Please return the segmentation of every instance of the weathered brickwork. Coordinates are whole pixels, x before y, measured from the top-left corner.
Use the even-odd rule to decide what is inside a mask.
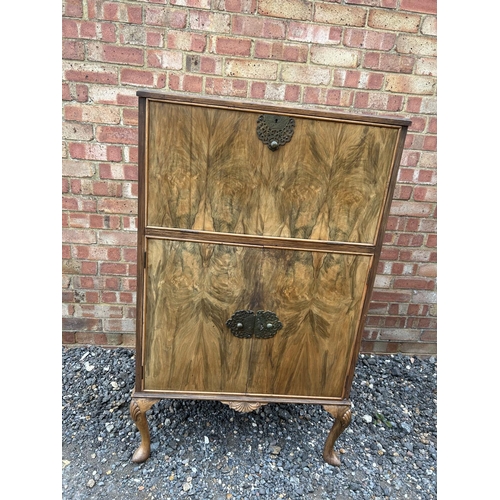
[[[436,353],[436,262],[437,142],[436,97],[436,0],[347,0],[325,1],[287,0],[64,0],[62,22],[63,214],[63,344],[135,345],[137,179],[138,175],[137,88],[148,88],[180,93],[222,96],[259,102],[281,103],[349,112],[409,118],[413,122],[407,137],[363,341],[363,352],[426,354]]]

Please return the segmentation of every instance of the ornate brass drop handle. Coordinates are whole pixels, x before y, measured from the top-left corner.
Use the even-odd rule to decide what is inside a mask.
[[[226,325],[230,328],[232,334],[237,337],[242,338],[250,338],[254,336],[257,338],[272,338],[283,326],[276,314],[270,311],[264,311],[260,310],[255,313],[250,310],[241,310],[235,312],[230,319],[226,321]]]

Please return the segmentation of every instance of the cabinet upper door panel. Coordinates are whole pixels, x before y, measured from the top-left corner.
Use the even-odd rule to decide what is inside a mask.
[[[388,193],[400,128],[367,123],[294,117],[294,132],[290,141],[273,151],[259,139],[256,131],[259,113],[155,101],[151,100],[148,107],[147,154],[147,226],[188,229],[239,234],[374,244]]]

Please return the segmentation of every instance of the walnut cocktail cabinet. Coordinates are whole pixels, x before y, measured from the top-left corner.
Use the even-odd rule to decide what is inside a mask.
[[[137,463],[148,459],[151,442],[145,412],[161,398],[216,399],[239,411],[249,411],[269,402],[322,404],[335,420],[322,455],[329,464],[339,465],[333,444],[351,420],[349,395],[400,158],[409,121],[187,96],[140,90],[139,95],[139,186],[136,384],[131,403],[131,414],[141,434],[141,442],[132,459]]]

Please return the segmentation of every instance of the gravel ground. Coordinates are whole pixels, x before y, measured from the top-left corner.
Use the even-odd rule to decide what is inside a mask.
[[[338,439],[335,448],[341,452],[341,467],[332,467],[322,460],[322,450],[333,421],[331,416],[319,405],[268,404],[251,413],[238,413],[217,401],[161,400],[148,413],[152,445],[150,458],[142,464],[131,463],[131,456],[140,442],[140,435],[130,417],[129,404],[134,382],[135,351],[123,348],[77,347],[63,350],[62,423],[62,496],[63,500],[118,499],[173,499],[192,498],[198,500],[256,499],[433,499],[437,498],[436,401],[436,358],[423,359],[400,355],[382,356],[360,355],[351,393],[353,403],[351,424]]]

